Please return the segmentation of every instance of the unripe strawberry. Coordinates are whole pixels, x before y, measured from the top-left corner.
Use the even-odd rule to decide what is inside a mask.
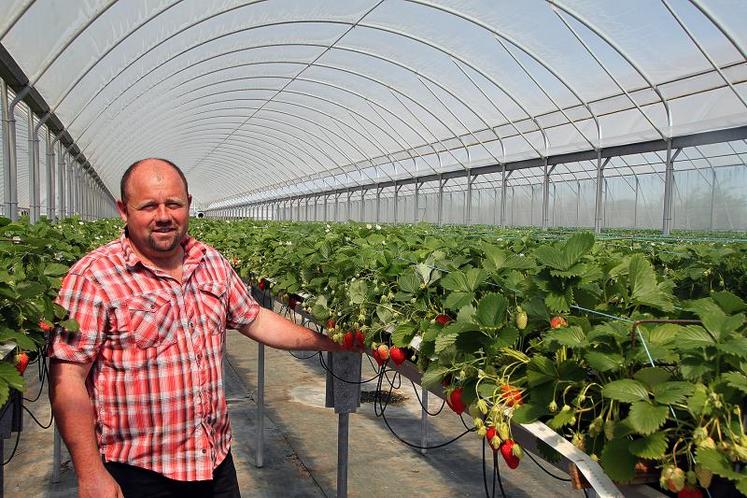
[[[510,429],[509,425],[505,422],[501,422],[497,424],[497,433],[501,440],[508,440],[510,437]]]
[[[521,307],[517,307],[517,311],[515,319],[517,328],[520,330],[524,330],[526,328],[528,321],[528,317],[526,312],[521,309]]]
[[[389,349],[387,345],[385,344],[381,344],[377,349],[382,360],[386,361],[389,357]]]
[[[667,482],[667,488],[672,492],[679,492],[684,488],[686,479],[685,473],[682,469],[678,468],[674,468]]]
[[[710,487],[712,480],[713,476],[713,472],[705,468],[700,465],[695,465],[695,473],[697,477],[699,483],[701,487],[706,488]]]
[[[477,406],[482,415],[486,415],[488,412],[488,406],[485,400],[481,398],[477,401]]]

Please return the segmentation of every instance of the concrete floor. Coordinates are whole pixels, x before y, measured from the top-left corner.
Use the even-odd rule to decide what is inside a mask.
[[[287,352],[266,348],[265,431],[264,467],[256,469],[256,370],[257,344],[234,331],[229,331],[227,341],[226,387],[234,433],[233,451],[243,497],[330,497],[336,494],[337,456],[337,417],[332,410],[324,407],[325,375],[317,357],[306,360],[297,359]],[[463,497],[485,497],[481,464],[482,444],[475,435],[469,434],[453,444],[422,454],[395,439],[381,418],[376,418],[371,403],[365,403],[350,418],[350,454],[348,492],[351,497],[391,498],[396,496]],[[52,484],[53,429],[39,429],[27,415],[16,454],[5,468],[5,496],[9,498],[47,497],[77,497],[76,478],[65,452],[59,482]],[[506,496],[521,498],[583,496],[583,492],[572,490],[569,484],[549,477],[527,458],[518,469],[511,471],[501,462],[501,469]],[[417,444],[420,440],[420,406],[411,383],[404,379],[398,392],[407,398],[401,405],[387,407],[387,418],[391,426],[403,438]],[[434,445],[452,438],[464,431],[464,426],[458,417],[447,407],[437,416],[430,418],[430,444]],[[50,410],[45,386],[38,401],[25,404],[43,424],[49,421]],[[29,367],[27,399],[39,393],[39,382]],[[374,371],[364,356],[363,379],[374,377]],[[15,440],[10,438],[5,445],[5,460],[9,456]],[[442,402],[431,397],[430,411],[437,411]],[[375,390],[375,383],[363,384],[363,390]]]

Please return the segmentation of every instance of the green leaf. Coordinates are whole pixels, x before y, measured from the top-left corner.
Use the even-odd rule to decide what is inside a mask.
[[[727,291],[713,292],[710,296],[726,314],[732,314],[741,312],[747,310],[747,303],[739,297]]]
[[[747,337],[735,337],[717,345],[718,349],[724,353],[731,354],[738,357],[743,359],[747,359]]]
[[[502,325],[505,319],[505,314],[508,303],[506,299],[503,295],[496,293],[488,293],[481,298],[478,304],[476,313],[474,319],[480,324],[487,327],[498,327]]]
[[[363,280],[359,279],[351,283],[349,289],[349,295],[350,299],[353,304],[361,304],[366,301],[367,287],[367,283]]]
[[[460,310],[463,307],[470,304],[475,296],[471,293],[456,291],[449,294],[444,302],[444,306],[448,309],[456,311]]]
[[[6,361],[0,361],[0,377],[10,388],[22,391],[24,387],[24,380],[13,363]],[[0,406],[4,405],[0,402]]]
[[[600,460],[600,463],[605,472],[612,480],[622,483],[627,482],[633,479],[635,475],[635,466],[638,458],[629,451],[630,441],[627,439],[613,439],[605,444]]]
[[[564,269],[568,269],[579,261],[581,257],[587,253],[593,247],[595,239],[594,234],[590,232],[578,232],[569,238],[563,249],[563,258]]]
[[[430,390],[435,388],[439,386],[442,380],[450,370],[449,368],[436,364],[432,364],[427,370],[422,377],[421,381],[421,385],[425,388]]]
[[[633,377],[645,384],[648,388],[652,388],[660,383],[668,381],[671,377],[670,373],[662,368],[658,367],[644,367],[636,372]]]
[[[700,465],[718,475],[727,479],[734,480],[743,479],[746,477],[733,469],[731,462],[726,455],[713,448],[706,448],[700,447],[697,451],[697,460]]]
[[[645,435],[651,434],[659,429],[666,421],[669,410],[667,406],[653,404],[647,401],[637,401],[632,404],[630,410],[628,418],[633,428],[639,433]]]
[[[657,277],[652,265],[642,254],[635,254],[631,256],[629,266],[629,280],[631,291],[631,299],[633,303],[652,307],[667,311],[673,311],[673,306],[671,293],[664,292],[657,284]]]
[[[737,372],[733,371],[722,374],[722,377],[730,387],[737,389],[747,394],[747,376],[741,372]]]
[[[694,391],[694,386],[691,382],[677,381],[669,381],[654,386],[653,391],[656,402],[662,404],[679,404],[686,400]]]
[[[470,304],[462,307],[458,310],[457,319],[458,322],[471,322],[476,312],[475,308]]]
[[[573,410],[567,410],[565,411],[561,410],[550,420],[546,423],[549,427],[556,430],[570,424],[575,417],[575,414]]]
[[[46,288],[42,285],[36,282],[23,281],[17,285],[16,289],[21,297],[27,299],[31,299],[35,298],[46,291]]]
[[[699,349],[704,347],[711,346],[715,344],[714,338],[703,328],[699,326],[688,326],[686,327],[682,327],[676,338],[675,348],[684,351],[695,349]]]
[[[431,276],[433,272],[433,268],[423,263],[419,263],[415,266],[415,270],[418,275],[423,283],[427,286],[431,283]]]
[[[535,387],[556,379],[557,377],[557,371],[554,363],[548,358],[539,355],[531,358],[531,359],[527,365],[527,379],[530,387]]]
[[[488,270],[491,271],[500,269],[504,267],[507,257],[507,252],[504,250],[494,246],[486,244],[483,245],[483,250],[485,254],[485,258],[483,262],[483,267]]]
[[[12,330],[4,326],[0,331],[0,342],[12,342],[22,349],[27,350],[35,350],[37,346],[33,339],[24,333],[24,332]]]
[[[412,294],[419,292],[420,288],[420,279],[413,270],[408,270],[399,277],[398,282],[398,286],[401,291]]]
[[[611,382],[605,385],[602,392],[603,396],[609,398],[616,400],[630,403],[649,399],[649,393],[645,386],[639,381],[631,379],[620,379]]]
[[[596,351],[591,351],[586,353],[585,358],[590,367],[600,372],[605,372],[622,367],[623,359],[621,355],[616,353],[604,353]]]
[[[61,326],[68,332],[79,332],[79,325],[77,321],[73,319],[69,319],[60,322],[60,326]]]
[[[485,398],[489,398],[493,397],[494,393],[498,388],[496,384],[489,382],[481,382],[478,386],[477,390],[481,397]]]
[[[578,347],[586,344],[586,337],[582,328],[577,326],[571,326],[569,327],[550,331],[545,334],[544,339],[551,342],[555,342],[561,345],[573,348],[574,347]]]
[[[546,410],[532,403],[524,403],[512,411],[511,421],[515,423],[524,424],[534,422],[547,413]]]
[[[663,324],[656,327],[649,332],[648,337],[649,343],[657,345],[668,345],[672,343],[676,340],[677,336],[684,328],[684,327],[674,324]]]
[[[453,345],[456,341],[460,334],[454,333],[449,334],[442,334],[437,337],[435,343],[435,353],[440,353],[445,349]]]
[[[407,347],[414,336],[416,331],[416,329],[412,324],[408,323],[400,323],[391,334],[391,339],[395,346],[402,347]]]
[[[558,249],[550,246],[545,245],[535,248],[534,255],[541,264],[559,270],[567,270],[565,255]]]
[[[440,285],[446,290],[457,291],[468,293],[474,293],[488,276],[483,270],[476,268],[468,269],[466,273],[458,270],[447,275],[440,281]]]
[[[566,312],[570,310],[570,304],[567,300],[565,295],[553,292],[551,292],[546,295],[544,300],[546,305],[551,311],[559,313],[562,312]]]
[[[51,277],[57,277],[65,275],[68,271],[69,267],[65,265],[57,263],[51,263],[46,266],[44,270],[44,275]]]
[[[656,432],[643,438],[635,440],[630,443],[629,451],[633,454],[641,458],[659,460],[665,455],[668,445],[668,440],[665,432]]]
[[[708,393],[707,389],[705,385],[701,383],[694,384],[694,392],[688,400],[688,407],[693,413],[696,417],[701,415],[708,399]]]

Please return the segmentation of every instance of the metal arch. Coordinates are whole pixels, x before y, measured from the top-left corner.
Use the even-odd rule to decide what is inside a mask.
[[[312,67],[339,42],[358,25],[367,16],[382,4],[384,0],[377,0],[373,6],[372,6],[361,15],[356,22],[352,24],[331,43],[319,54],[312,61],[308,63],[281,88],[263,104],[261,105],[259,109],[246,118],[245,122],[237,127],[237,130],[259,113],[263,111],[266,105],[268,104],[281,94],[283,90],[289,86],[302,74],[309,68]],[[203,158],[189,168],[192,169],[198,166],[205,159]],[[227,141],[233,133],[231,133],[226,138]],[[205,157],[209,156],[209,151]]]
[[[399,35],[413,40],[423,44],[443,53],[448,56],[456,58],[489,80],[505,94],[533,120],[538,129],[542,130],[542,128],[533,116],[529,113],[526,110],[511,93],[507,91],[499,84],[489,76],[454,54],[445,49],[420,38],[397,30],[389,29],[371,25],[367,25],[359,22],[359,26]],[[147,74],[161,67],[172,60],[190,50],[208,42],[236,33],[246,31],[260,27],[265,27],[275,25],[303,23],[324,24],[332,23],[333,24],[348,24],[337,21],[321,20],[323,21],[300,20],[298,21],[289,21],[259,25],[229,33],[211,39],[189,48],[162,62]],[[101,112],[98,116],[102,116],[105,112],[126,90],[112,100]],[[312,64],[317,67],[325,67],[324,65],[312,63],[306,63],[309,68]],[[320,58],[326,51],[316,58],[314,62]],[[96,121],[95,120],[86,128],[86,130]],[[391,85],[387,85],[387,87],[391,89]],[[338,46],[333,49],[340,49]],[[333,48],[331,45],[328,50]],[[547,139],[543,132],[546,141]]]
[[[29,81],[28,86],[34,86],[45,73],[78,37],[115,4],[118,0],[109,0],[108,4],[104,5],[102,9],[93,16],[87,19],[83,26],[76,30],[68,40],[64,44],[60,50],[49,60],[43,65],[41,71]]]
[[[598,139],[596,147],[586,135],[581,131],[576,122],[569,117],[563,109],[547,91],[542,86],[525,66],[505,45],[501,39],[501,35],[495,35],[496,40],[529,78],[548,99],[587,143],[593,149],[601,147],[602,139],[601,127],[598,118],[587,103],[579,96],[575,90],[558,75],[557,75],[553,69],[537,58],[529,51],[524,52],[531,57],[549,72],[569,90],[590,113],[596,126],[597,136]],[[520,45],[516,45],[510,38],[505,38],[508,42],[523,50]]]
[[[474,110],[457,95],[436,81],[427,76],[422,74],[414,68],[392,59],[388,58],[363,50],[346,47],[335,47],[332,49],[362,54],[395,65],[426,79],[436,85],[457,100],[483,122],[487,129],[493,129],[482,118],[480,114]],[[204,62],[233,53],[260,48],[270,48],[280,46],[294,46],[315,47],[324,48],[325,46],[320,44],[306,43],[276,43],[242,48],[219,54],[197,62],[170,75],[150,87],[144,93],[175,75]],[[212,74],[219,71],[256,64],[267,63],[263,61],[261,62],[242,64],[231,66],[199,75],[187,81],[192,81],[207,74]],[[292,64],[295,62],[281,61],[277,64]],[[310,81],[305,78],[296,78],[301,81]],[[186,82],[182,82],[175,87],[181,86]],[[279,78],[288,78],[286,77],[276,77]],[[501,139],[496,135],[499,141]]]
[[[739,45],[735,38],[707,7],[702,4],[700,0],[690,0],[690,3],[694,5],[728,40],[741,55],[747,61],[747,54],[744,48]]]
[[[563,5],[557,0],[544,0],[552,6],[561,10],[572,17],[585,26],[594,33],[613,49],[631,65],[657,95],[665,109],[667,116],[667,122],[669,129],[669,135],[671,136],[673,124],[672,114],[668,102],[663,96],[657,85],[653,84],[650,79],[632,58],[613,41],[609,38],[598,28],[572,9]]]
[[[35,0],[30,0],[21,10],[17,16],[13,19],[2,33],[0,33],[0,40],[2,40],[33,5],[35,2]]]
[[[334,47],[333,50],[347,51],[366,55],[400,67],[419,76],[423,76],[415,69],[393,60],[374,54],[365,51],[343,47]],[[391,85],[382,82],[376,79],[359,72],[322,64],[314,64],[315,67],[321,67],[334,70],[341,70],[362,78],[372,81],[388,88],[392,89]],[[456,94],[439,83],[424,75],[424,77],[449,94],[468,109],[490,129],[492,129],[480,116],[480,115],[467,104]],[[398,90],[398,93],[400,93],[415,103],[422,109],[429,113],[448,130],[453,131],[438,118],[426,108],[419,104],[419,102],[403,92]],[[171,77],[170,76],[161,80],[142,92],[123,107],[120,113],[132,103],[156,86]],[[284,46],[299,46],[324,47],[317,44],[311,44],[295,43],[293,44],[273,44],[263,45],[259,47]],[[305,62],[282,61],[273,62],[273,63],[282,64],[290,64],[309,65]],[[249,63],[231,67],[231,68],[266,63],[268,62],[259,62]],[[95,121],[94,119],[81,135],[82,136],[85,132]],[[205,61],[203,60],[191,65],[192,67]],[[305,81],[308,79],[295,77],[300,81]],[[410,37],[409,35],[393,32],[392,33]],[[289,77],[285,76],[283,77],[275,77],[278,79],[286,79]],[[248,49],[245,48],[240,50],[250,50],[256,47],[251,47]],[[521,105],[517,103],[524,111],[528,113]],[[454,134],[455,138],[460,139],[458,135]],[[370,27],[370,26],[361,24],[361,26]],[[372,27],[375,29],[381,30],[381,28]],[[238,50],[236,50],[227,53],[234,53]],[[429,44],[420,40],[416,40],[424,43]],[[180,84],[173,88],[176,88],[182,84]],[[503,93],[508,93],[502,89]],[[273,90],[276,91],[285,91],[283,90]],[[482,74],[479,70],[475,70]],[[537,125],[539,128],[539,124],[535,122]],[[383,30],[389,32],[393,31]]]
[[[371,77],[355,71],[328,65],[320,64],[316,64],[316,67],[320,67],[345,72],[377,83],[387,88],[392,92],[394,91],[391,86]],[[437,121],[440,123],[456,137],[453,131],[435,115],[422,105],[416,100],[407,95],[403,92],[398,92],[407,98],[429,114]],[[453,154],[450,149],[444,147],[445,150],[453,156],[455,160],[464,166]],[[424,129],[428,129],[417,117],[413,115]],[[393,93],[400,104],[404,105],[398,97]],[[306,79],[299,79],[299,81],[306,81]],[[412,111],[407,108],[411,115]],[[287,61],[282,63],[288,63]]]
[[[488,31],[495,36],[503,39],[523,52],[543,67],[549,72],[570,91],[587,110],[590,114],[595,122],[598,134],[599,146],[601,146],[601,129],[598,119],[586,101],[554,70],[538,56],[511,37],[476,19],[461,12],[422,0],[406,0],[408,2],[434,9],[462,19]],[[570,123],[575,123],[565,113],[533,78],[528,71],[514,56],[501,42],[501,44],[506,51],[514,59],[553,103]],[[587,141],[592,148],[596,148],[578,128],[577,129],[583,138]]]
[[[666,0],[661,0],[661,2],[694,44],[715,70],[732,91],[745,108],[747,108],[747,103],[735,88],[729,79],[726,77],[721,69],[710,56],[700,43],[699,43],[690,30],[683,22],[679,15],[677,15]]]
[[[594,60],[627,98],[632,105],[637,109],[644,118],[659,135],[665,141],[666,136],[644,111],[641,107],[612,73],[596,55],[578,33],[557,10],[553,9],[554,13],[561,21]]]
[[[287,105],[296,106],[320,113],[328,117],[334,121],[338,121],[339,119],[333,116],[327,114],[317,109],[300,104],[291,102],[281,102]],[[325,127],[321,127],[319,124],[302,117],[282,111],[270,109],[264,109],[268,112],[273,112],[288,115],[297,119],[315,124],[321,128],[328,129]],[[339,140],[340,139],[353,149],[358,151],[362,156],[366,156],[356,146],[343,138],[338,136]],[[229,91],[225,92],[218,92],[217,94],[223,93],[234,93],[234,91]],[[340,150],[341,154],[350,160],[345,153]],[[159,108],[155,107],[152,112],[156,112]],[[347,123],[345,123],[348,127],[355,129]],[[204,97],[208,97],[216,95],[216,94],[212,94]],[[321,140],[326,143],[330,143],[332,142]],[[313,136],[317,137],[309,132],[308,132],[306,132]],[[131,143],[126,145],[130,147]],[[373,142],[372,145],[376,146]]]

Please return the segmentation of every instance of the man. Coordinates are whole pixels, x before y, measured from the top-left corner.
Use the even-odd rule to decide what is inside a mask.
[[[242,281],[218,252],[186,235],[191,198],[184,175],[173,163],[160,159],[146,159],[133,164],[123,175],[117,208],[126,226],[121,238],[91,252],[72,267],[64,281],[57,301],[80,323],[80,332],[55,334],[50,340],[50,401],[61,434],[70,451],[77,475],[80,498],[162,496],[239,497],[239,491],[230,451],[231,433],[222,379],[225,330],[233,327],[248,337],[278,349],[338,351],[342,348],[326,337],[299,326],[260,306],[250,297]]]

